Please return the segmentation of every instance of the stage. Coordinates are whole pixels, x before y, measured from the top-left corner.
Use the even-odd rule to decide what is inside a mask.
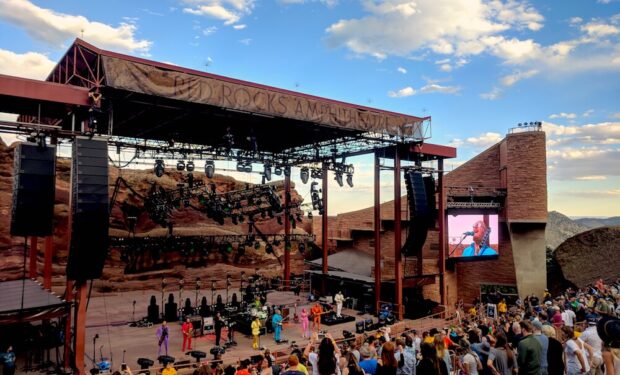
[[[104,358],[113,359],[113,370],[120,367],[124,349],[126,362],[133,371],[139,369],[136,360],[142,357],[156,360],[158,348],[156,334],[157,325],[147,328],[129,327],[128,323],[132,320],[133,301],[136,300],[136,320],[146,316],[147,306],[151,295],[159,296],[160,291],[152,290],[139,291],[108,294],[91,298],[87,315],[85,361],[88,370],[92,368],[93,338],[97,333],[99,337],[95,345],[97,361],[101,360],[99,347],[103,346],[102,350]],[[308,339],[302,339],[301,324],[292,322],[291,318],[283,325],[282,338],[289,339],[288,343],[276,344],[271,333],[261,336],[261,346],[271,349],[272,353],[281,352],[289,353],[293,341],[303,349]],[[251,349],[252,338],[235,331],[234,338],[238,345],[227,350],[223,357],[224,363],[234,363],[238,360],[245,359],[262,352]],[[167,322],[170,329],[169,355],[173,356],[177,361],[188,360],[195,363],[195,360],[181,351],[182,339],[180,322]],[[335,338],[342,337],[342,331],[347,330],[355,334],[355,322],[364,319],[372,319],[376,322],[377,318],[367,314],[359,315],[357,311],[343,308],[343,315],[352,315],[356,321],[329,326],[322,324],[321,329],[332,334]],[[311,306],[304,295],[297,297],[291,292],[273,292],[268,295],[268,304],[277,305],[293,303],[299,298],[297,313],[299,314],[304,306],[308,312]],[[213,333],[193,339],[193,349],[207,352],[209,361],[214,357],[208,352],[215,344],[215,337]],[[209,299],[211,292],[205,290],[200,296],[206,295]],[[226,331],[222,330],[222,344],[226,338]],[[224,294],[224,290],[217,293]],[[155,367],[160,367],[156,362]]]

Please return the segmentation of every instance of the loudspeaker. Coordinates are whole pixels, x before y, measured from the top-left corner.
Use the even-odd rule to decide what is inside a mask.
[[[431,183],[426,183],[420,171],[408,170],[405,175],[405,181],[409,204],[410,216],[410,223],[408,236],[401,252],[408,256],[416,255],[421,252],[426,239],[431,220],[431,211],[429,207],[428,197],[426,185]],[[434,186],[433,188],[433,197],[434,195]]]
[[[107,141],[81,138],[76,138],[73,147],[73,158],[72,162],[71,183],[72,194],[71,198],[72,218],[70,249],[67,266],[67,278],[71,280],[83,281],[100,277],[108,251],[109,201],[108,176],[108,162]]]
[[[56,146],[41,147],[36,144],[23,142],[18,144],[14,154],[14,173],[10,235],[26,237],[30,236],[45,237],[53,234],[53,224],[55,189],[55,158]]]

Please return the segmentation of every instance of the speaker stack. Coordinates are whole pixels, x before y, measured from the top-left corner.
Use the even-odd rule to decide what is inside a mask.
[[[410,226],[408,236],[402,250],[405,255],[410,256],[416,255],[420,253],[427,237],[428,228],[434,226],[435,198],[435,187],[433,177],[424,177],[420,171],[410,170],[405,173],[405,181],[408,198],[410,215]]]
[[[71,220],[71,238],[69,256],[67,267],[67,278],[71,280],[82,281],[99,278],[102,273],[105,260],[108,252],[109,202],[108,177],[108,162],[107,141],[83,138],[76,138],[73,146],[71,182],[72,195],[71,200],[72,215]]]
[[[10,232],[11,236],[28,236],[45,237],[53,234],[53,224],[55,189],[55,146],[41,146],[37,144],[24,142],[17,145],[14,154],[14,173]]]

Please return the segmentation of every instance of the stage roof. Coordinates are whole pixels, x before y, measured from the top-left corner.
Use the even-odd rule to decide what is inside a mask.
[[[16,280],[0,282],[0,290],[2,290],[2,298],[0,298],[0,324],[8,324],[20,322],[48,319],[64,314],[67,303],[54,294],[43,289],[40,284],[30,279],[24,279],[22,280]]]
[[[345,271],[349,273],[367,277],[371,277],[371,269],[374,265],[374,257],[370,255],[354,249],[348,249],[328,256],[328,263],[330,268]],[[322,257],[308,262],[320,267],[322,264]]]
[[[205,72],[103,50],[76,38],[76,40],[47,79],[48,81],[92,88],[101,87],[104,109],[111,112],[109,127],[113,135],[199,144],[217,146],[230,128],[235,137],[235,147],[250,149],[248,138],[255,138],[260,149],[275,152],[300,145],[307,145],[331,139],[368,133],[379,133],[394,137],[413,138],[424,138],[424,130],[430,122],[430,117],[419,117],[357,105],[217,75]],[[65,123],[63,127],[67,130],[70,124]]]

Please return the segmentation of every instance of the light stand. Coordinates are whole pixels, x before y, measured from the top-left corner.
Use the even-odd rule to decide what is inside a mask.
[[[96,342],[99,337],[98,332],[93,338],[93,355],[92,359],[93,363],[93,367],[94,369],[98,369],[96,361]]]
[[[198,301],[199,291],[201,286],[201,282],[200,277],[197,277],[196,280],[195,300],[195,307],[197,310],[198,306]]]
[[[226,279],[227,277],[226,294],[226,307],[228,307],[229,303],[229,290],[231,285],[231,277],[228,273]]]
[[[216,284],[216,280],[211,280],[211,285],[212,297],[211,302],[212,308],[215,308],[215,298]]]
[[[135,314],[136,300],[133,300],[133,304],[132,319],[132,323],[135,324]]]
[[[245,275],[245,271],[243,271],[241,272],[240,281],[240,296],[241,302],[245,301],[244,296],[244,287]]]
[[[179,305],[177,306],[181,306],[183,300],[182,299],[182,295],[184,288],[184,279],[180,279],[179,282],[179,297],[178,301]]]
[[[166,285],[166,279],[164,278],[162,278],[161,285],[161,318],[163,319],[165,318],[164,309],[164,292]]]

